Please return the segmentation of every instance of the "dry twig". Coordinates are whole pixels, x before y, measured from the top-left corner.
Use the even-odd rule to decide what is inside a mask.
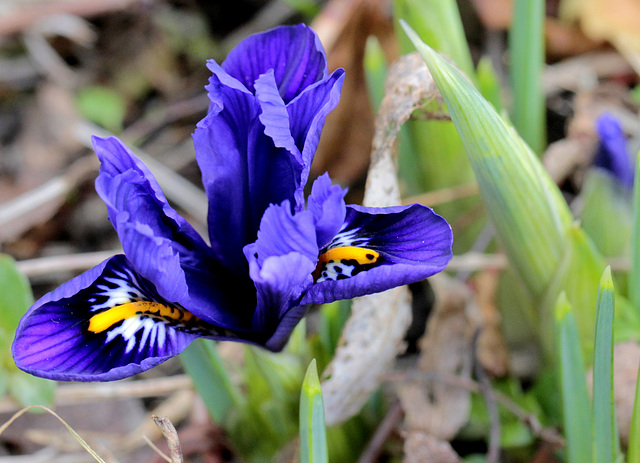
[[[166,417],[160,417],[153,415],[152,418],[155,423],[161,431],[165,438],[166,438],[170,453],[170,459],[171,463],[183,463],[182,452],[177,432],[170,420]]]

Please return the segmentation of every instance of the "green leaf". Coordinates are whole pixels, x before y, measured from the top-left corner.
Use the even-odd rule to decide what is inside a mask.
[[[31,288],[27,279],[18,270],[14,259],[7,255],[0,254],[0,328],[12,337],[16,329],[21,318],[27,310],[34,302]]]
[[[471,79],[475,79],[473,64],[463,27],[456,0],[394,0],[394,15],[397,20],[406,21],[425,43],[447,56]],[[403,54],[414,50],[402,34],[399,38]]]
[[[316,367],[316,363],[314,358],[311,362],[308,368],[303,382],[300,400],[300,431],[301,463],[328,463],[327,441],[325,424],[324,419],[324,410],[321,387]]]
[[[492,63],[488,56],[484,56],[479,60],[476,72],[478,84],[478,89],[482,95],[487,99],[498,112],[502,111],[504,105],[503,101],[501,85]]]
[[[184,369],[191,377],[195,387],[202,398],[211,416],[215,422],[224,426],[231,410],[240,408],[243,403],[242,396],[231,380],[224,364],[217,351],[216,345],[211,340],[198,339],[191,344],[180,356]]]
[[[595,346],[593,376],[593,423],[594,461],[598,463],[612,463],[617,459],[618,438],[616,426],[613,385],[613,325],[615,297],[610,267],[607,267],[602,276],[598,293],[595,335]]]
[[[634,184],[633,189],[633,207],[631,241],[631,267],[628,276],[628,295],[632,305],[636,311],[640,312],[640,284],[637,283],[640,281],[640,152],[636,161]]]
[[[580,196],[582,200],[582,206],[579,215],[582,227],[592,240],[597,248],[604,257],[618,257],[628,255],[633,220],[631,210],[632,212],[631,196],[625,187],[621,185],[609,174],[600,169],[591,169],[586,176]]]
[[[56,387],[56,382],[49,380],[29,375],[19,370],[0,373],[8,376],[8,391],[11,397],[19,404],[24,407],[34,405],[45,405],[53,403]]]
[[[559,294],[564,291],[572,306],[581,309],[575,315],[584,357],[590,364],[593,358],[594,333],[596,316],[597,289],[600,278],[605,267],[605,263],[590,239],[577,224],[572,224],[568,231],[566,248],[544,299],[540,304],[541,310],[541,322],[540,326],[543,345],[547,354],[554,352],[553,329],[553,310]]]
[[[513,92],[513,109],[512,113],[514,126],[522,137],[536,153],[540,154],[544,151],[546,144],[546,116],[545,99],[542,87],[542,72],[544,65],[544,34],[545,0],[515,0],[513,20],[511,24],[509,45],[511,62],[511,81]]]
[[[100,125],[111,132],[118,133],[122,130],[124,118],[126,113],[126,104],[123,98],[116,92],[110,88],[99,86],[92,86],[83,89],[77,93],[76,104],[81,115],[85,118]]]
[[[368,92],[374,111],[377,111],[384,96],[384,89],[387,70],[386,59],[382,48],[378,40],[375,36],[370,36],[367,40],[365,49],[364,66]]]
[[[559,378],[561,391],[564,431],[566,438],[566,447],[567,463],[592,462],[592,450],[591,445],[585,445],[591,442],[591,422],[590,403],[586,384],[584,363],[581,353],[579,335],[573,309],[567,298],[565,293],[561,293],[555,307],[555,325],[558,378]]]
[[[453,121],[459,133],[474,171],[485,208],[493,223],[499,238],[512,263],[534,297],[538,302],[546,291],[567,245],[567,231],[573,219],[561,193],[535,155],[513,129],[478,92],[462,73],[443,58],[431,48],[423,43],[412,29],[403,23],[406,32],[424,59],[443,97]]]

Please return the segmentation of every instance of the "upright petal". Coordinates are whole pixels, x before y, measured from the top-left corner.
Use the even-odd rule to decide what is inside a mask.
[[[278,204],[287,199],[293,200],[302,166],[287,150],[276,148],[272,140],[265,135],[263,126],[258,118],[260,108],[254,96],[241,91],[223,86],[215,74],[210,81],[210,94],[217,98],[216,103],[207,116],[199,124],[193,136],[196,150],[196,157],[202,173],[203,182],[209,201],[208,221],[211,246],[217,259],[236,276],[247,274],[247,264],[242,251],[244,245],[255,241],[261,218],[269,204]]]
[[[314,274],[316,282],[303,298],[302,303],[323,303],[365,295],[386,290],[393,287],[422,280],[444,269],[452,256],[452,232],[445,220],[425,206],[414,205],[406,207],[370,208],[358,206],[348,206],[344,226],[327,247],[321,251],[318,265]]]
[[[296,171],[296,180],[295,210],[300,211],[304,209],[304,187],[307,182],[311,164],[317,148],[326,117],[338,104],[344,76],[344,72],[341,68],[326,78],[309,86],[287,105],[278,92],[273,69],[268,71],[257,79],[255,83],[255,93],[261,109],[259,118],[265,128],[265,134],[272,139],[275,147],[285,149],[301,168]]]
[[[18,367],[34,375],[57,380],[94,381],[107,381],[124,378],[151,368],[184,350],[198,336],[234,337],[233,333],[205,322],[181,307],[167,301],[158,294],[152,283],[137,274],[128,260],[122,255],[117,255],[64,284],[35,303],[20,322],[12,348],[14,358]]]
[[[322,249],[328,246],[343,225],[346,214],[346,206],[344,201],[344,197],[347,191],[336,185],[332,186],[330,177],[325,173],[314,181],[308,201],[307,208],[313,215],[315,224],[317,244],[318,248]]]
[[[227,310],[231,303],[239,300],[227,289],[234,286],[250,285],[249,278],[239,279],[228,273],[214,257],[211,250],[187,221],[171,208],[152,174],[119,140],[94,138],[94,146],[102,164],[95,188],[107,205],[110,219],[119,235],[125,254],[137,274],[152,282],[160,296],[167,300],[189,308],[199,317],[217,325],[240,330],[245,329],[253,313],[251,292],[241,291],[239,297],[244,304],[236,304],[237,310]]]
[[[329,77],[310,86],[287,105],[287,109],[291,123],[290,129],[294,140],[301,154],[303,169],[299,183],[303,186],[307,183],[310,168],[318,146],[326,117],[339,103],[344,77],[344,70],[337,68]]]
[[[242,41],[227,57],[222,66],[225,71],[243,84],[249,91],[254,92],[254,85],[259,76],[271,69],[275,71],[275,79],[278,90],[283,100],[287,103],[309,86],[327,76],[327,64],[323,48],[317,36],[313,30],[302,24],[295,26],[281,26],[265,32],[253,35]]]

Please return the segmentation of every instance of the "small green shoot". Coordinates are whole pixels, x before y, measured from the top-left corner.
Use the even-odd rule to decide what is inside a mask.
[[[311,362],[307,370],[302,387],[300,402],[300,459],[301,463],[328,463],[328,456],[326,432],[324,417],[324,408],[321,388],[316,366],[315,358]]]
[[[584,444],[591,442],[591,435],[592,429],[591,422],[590,403],[585,376],[584,364],[581,352],[578,330],[572,307],[567,298],[565,293],[561,293],[555,306],[555,324],[558,377],[561,391],[564,431],[566,438],[566,463],[592,462],[592,446]]]
[[[612,463],[616,461],[618,454],[618,438],[616,425],[613,388],[613,324],[615,299],[614,290],[610,267],[607,267],[602,276],[599,288],[596,315],[595,344],[593,375],[593,426],[594,460],[599,463]]]

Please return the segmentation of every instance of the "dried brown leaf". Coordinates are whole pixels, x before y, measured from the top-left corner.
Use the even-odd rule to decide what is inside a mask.
[[[418,432],[410,432],[406,437],[404,445],[404,452],[405,454],[404,463],[458,463],[463,462],[453,449],[449,443],[424,433]]]
[[[439,274],[430,280],[436,294],[436,303],[428,322],[426,334],[420,342],[421,354],[418,364],[419,371],[434,372],[447,376],[470,378],[471,366],[470,346],[476,322],[468,315],[474,311],[478,316],[479,311],[473,300],[470,290],[462,283]],[[399,384],[398,391],[405,413],[405,424],[409,430],[419,430],[439,439],[450,440],[468,420],[470,408],[470,392],[462,388],[453,388],[443,382],[432,381],[426,382]]]

